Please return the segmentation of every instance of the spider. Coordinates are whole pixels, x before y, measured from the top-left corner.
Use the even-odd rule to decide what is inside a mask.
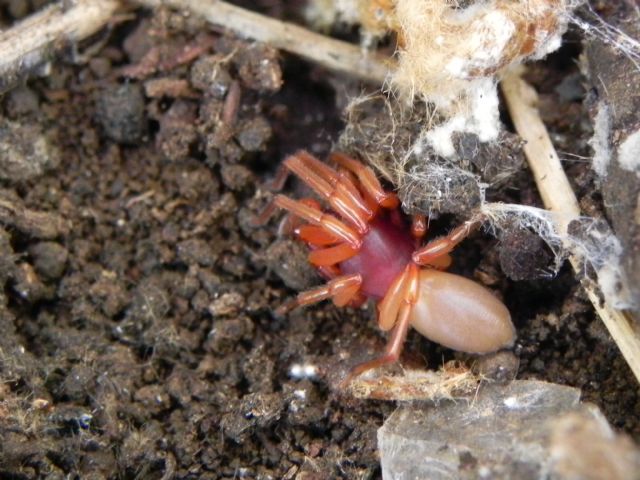
[[[464,277],[443,271],[451,264],[450,251],[482,223],[482,217],[477,215],[443,237],[437,238],[419,247],[428,230],[425,216],[414,215],[411,226],[404,221],[396,194],[385,191],[371,169],[343,153],[332,153],[329,159],[339,167],[334,169],[305,151],[300,151],[286,158],[274,182],[274,189],[281,190],[290,172],[305,182],[338,216],[325,211],[316,199],[295,200],[281,194],[276,195],[257,219],[257,223],[264,225],[279,207],[290,213],[283,223],[285,229],[293,232],[310,247],[309,261],[328,282],[324,285],[301,293],[278,309],[279,313],[331,298],[336,306],[361,306],[368,298],[377,301],[378,325],[382,331],[391,331],[384,354],[354,367],[346,380],[350,380],[368,370],[398,361],[410,325],[429,340],[455,350],[479,354],[492,352],[513,345],[515,332],[508,309],[488,289]]]

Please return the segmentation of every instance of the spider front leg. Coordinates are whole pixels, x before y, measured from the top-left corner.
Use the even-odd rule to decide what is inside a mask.
[[[306,204],[305,202],[293,200],[279,193],[267,206],[264,210],[257,218],[254,224],[258,225],[265,224],[278,208],[286,210],[292,214],[315,226],[320,227],[328,233],[349,244],[352,248],[356,249],[360,248],[362,241],[360,234],[350,227],[342,222],[332,215],[323,212],[315,206]]]
[[[354,173],[358,179],[363,189],[376,203],[384,208],[391,209],[397,208],[399,204],[399,200],[396,194],[387,192],[383,189],[375,174],[371,168],[367,167],[358,161],[342,153],[335,152],[330,155],[330,160],[334,161],[344,168]]]
[[[282,219],[278,228],[278,236],[288,236],[294,233],[298,234],[299,229],[304,225],[304,221],[298,216],[292,213],[287,213]],[[323,210],[320,204],[317,200],[310,198],[304,198],[299,200],[299,202],[304,204],[317,210]],[[321,227],[313,227],[326,234],[325,235],[334,239],[333,243],[337,243],[337,239],[324,231]]]
[[[368,207],[349,177],[335,171],[305,151],[300,151],[284,159],[283,165],[289,170],[295,174],[314,191],[324,199],[339,215],[357,228],[360,233],[365,233],[368,229],[368,222],[374,214]]]

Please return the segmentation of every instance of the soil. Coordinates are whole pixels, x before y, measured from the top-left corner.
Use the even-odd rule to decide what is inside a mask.
[[[343,127],[340,101],[349,81],[261,45],[254,45],[210,30],[197,20],[161,10],[154,15],[139,10],[121,22],[100,45],[54,63],[49,76],[30,80],[2,97],[0,201],[0,384],[0,477],[13,479],[212,478],[380,478],[375,432],[395,408],[394,402],[355,399],[336,388],[333,379],[383,348],[385,338],[375,327],[373,306],[355,311],[322,304],[280,316],[274,310],[298,291],[322,282],[308,263],[304,246],[278,235],[278,219],[257,228],[254,220],[272,196],[265,185],[274,175],[283,156],[301,148],[326,157]],[[455,271],[487,284],[505,300],[518,331],[519,378],[533,378],[580,387],[585,400],[598,404],[614,427],[640,440],[640,396],[636,380],[566,265],[557,275],[540,274],[543,245],[526,233],[498,240],[479,232],[455,251]],[[541,92],[541,111],[560,151],[588,157],[591,127],[584,111],[577,67],[578,44],[572,43],[529,72],[529,78]],[[568,158],[565,164],[586,213],[601,216],[601,198],[588,165]],[[425,366],[461,357],[411,332],[404,357]],[[541,206],[529,173],[522,168],[509,185],[493,193],[495,199]],[[285,192],[297,198],[302,193],[299,183],[289,182]],[[270,15],[289,15],[287,8],[271,8]],[[446,231],[457,220],[444,218],[440,227]],[[570,83],[575,96],[556,87]]]

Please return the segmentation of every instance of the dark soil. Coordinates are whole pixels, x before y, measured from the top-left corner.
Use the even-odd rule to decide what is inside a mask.
[[[260,45],[252,45],[211,31],[196,20],[161,11],[152,17],[143,11],[116,27],[105,44],[91,56],[57,62],[47,78],[34,79],[3,96],[0,145],[7,162],[0,176],[0,348],[0,477],[13,479],[112,478],[379,478],[376,430],[395,407],[392,402],[356,400],[337,391],[330,380],[381,349],[385,338],[375,327],[373,308],[355,311],[323,304],[279,317],[273,311],[298,291],[322,282],[306,261],[303,246],[277,236],[277,219],[262,228],[252,223],[271,195],[263,185],[273,176],[283,155],[303,147],[320,156],[328,154],[342,126],[334,85],[342,81],[319,69]],[[500,241],[478,233],[455,251],[456,271],[476,278],[498,292],[510,309],[518,331],[519,377],[541,379],[582,388],[585,399],[598,405],[615,427],[640,440],[640,400],[637,382],[568,268],[540,278],[540,244],[528,235]],[[531,72],[530,78],[541,91],[543,114],[561,151],[587,156],[591,130],[580,97],[562,96],[555,87],[575,75],[576,47],[567,48]],[[569,159],[565,164],[587,213],[599,215],[601,201],[589,166]],[[436,367],[456,355],[411,332],[405,356]],[[528,172],[522,170],[512,185],[496,194],[500,200],[541,205]],[[298,197],[299,184],[290,181],[287,192]],[[520,254],[518,272],[508,251]]]

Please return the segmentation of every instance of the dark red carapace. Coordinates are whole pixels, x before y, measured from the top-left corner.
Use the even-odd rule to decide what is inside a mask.
[[[289,172],[293,172],[307,184],[338,216],[325,211],[316,199],[293,200],[279,193],[258,220],[264,223],[278,207],[291,213],[286,223],[310,248],[309,260],[328,281],[325,285],[299,294],[294,300],[281,307],[281,311],[331,298],[337,306],[359,305],[370,298],[378,302],[378,324],[382,330],[392,330],[384,355],[353,368],[349,378],[381,365],[397,361],[410,325],[426,337],[449,348],[470,353],[487,353],[513,345],[515,331],[508,310],[489,290],[464,277],[444,272],[451,262],[449,254],[481,221],[479,217],[470,220],[443,237],[432,240],[422,247],[416,248],[427,231],[425,217],[415,216],[411,228],[407,226],[400,211],[397,195],[383,190],[373,171],[356,160],[341,153],[331,154],[331,160],[339,166],[335,170],[303,150],[286,158],[275,184],[281,188]]]
[[[362,244],[358,252],[352,257],[340,263],[339,267],[342,274],[346,275],[359,273],[362,278],[360,292],[364,295],[378,300],[384,297],[393,280],[400,274],[411,261],[412,255],[415,249],[415,242],[406,226],[402,225],[402,221],[396,216],[395,222],[386,215],[380,215],[371,222],[369,229],[362,238]]]

